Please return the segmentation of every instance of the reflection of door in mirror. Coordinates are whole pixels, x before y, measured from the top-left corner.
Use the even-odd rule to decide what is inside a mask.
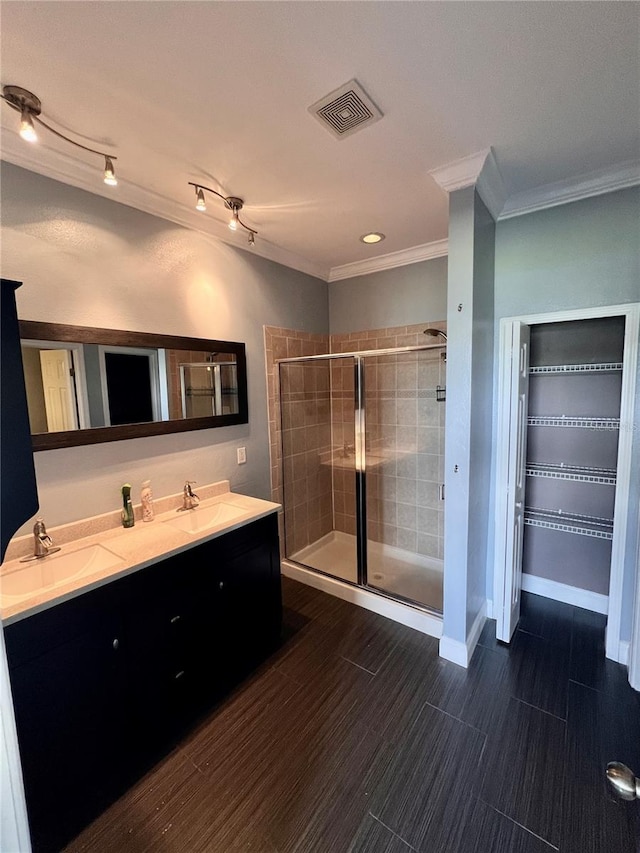
[[[30,423],[32,433],[60,432],[84,426],[84,414],[82,407],[81,384],[75,368],[78,359],[73,347],[52,345],[33,341],[22,345],[23,362]]]
[[[152,349],[99,346],[102,381],[105,425],[118,425],[153,422],[161,419],[161,407],[158,362],[158,350]]]

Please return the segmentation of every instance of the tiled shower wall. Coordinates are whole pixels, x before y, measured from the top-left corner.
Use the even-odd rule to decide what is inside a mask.
[[[287,505],[293,505],[293,523],[286,532],[287,553],[292,554],[332,530],[355,534],[355,489],[353,361],[331,361],[329,390],[329,362],[292,366],[286,370],[286,386],[279,390],[275,359],[305,355],[425,345],[436,340],[424,337],[425,326],[445,329],[445,323],[420,324],[330,336],[322,336],[265,326],[265,335],[271,451],[272,499],[283,502],[283,475],[287,485]],[[369,539],[433,558],[443,558],[443,504],[438,495],[443,476],[444,420],[445,403],[435,402],[435,388],[447,382],[441,348],[423,354],[370,358],[366,367],[367,443],[371,463],[367,472],[367,510]],[[281,438],[286,447],[284,473],[281,464]],[[284,410],[283,436],[280,431],[280,399]],[[384,462],[374,466],[374,457]]]
[[[328,336],[275,327],[264,326],[269,418],[272,499],[282,505],[285,482],[287,490],[287,506],[293,507],[291,523],[284,527],[282,512],[279,516],[281,549],[288,554],[294,553],[329,532],[333,524],[330,468],[321,464],[321,456],[330,449],[330,432],[329,368],[326,362],[311,366],[293,365],[285,369],[282,389],[276,363],[277,359],[326,354],[329,346]],[[286,450],[284,467],[282,463],[282,451],[283,441]]]
[[[369,539],[428,557],[443,559],[444,512],[439,490],[444,475],[444,445],[445,403],[436,401],[436,386],[446,386],[446,362],[442,359],[443,349],[436,349],[416,354],[370,357],[365,367],[366,445],[370,461],[367,470],[367,527]],[[388,328],[330,336],[331,352],[347,352],[423,345],[436,342],[435,338],[425,338],[423,333],[426,326],[446,330],[446,322]],[[342,371],[341,385],[332,384],[332,406],[334,418],[334,441],[337,435],[341,442],[353,435],[353,371]],[[354,477],[345,472],[334,478],[335,529],[355,533],[355,510]]]

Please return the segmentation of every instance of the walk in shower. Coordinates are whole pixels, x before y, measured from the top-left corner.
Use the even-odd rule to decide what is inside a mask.
[[[284,359],[278,361],[280,397],[285,558],[304,567],[441,614],[442,610],[444,489],[443,484],[446,348],[445,343]]]

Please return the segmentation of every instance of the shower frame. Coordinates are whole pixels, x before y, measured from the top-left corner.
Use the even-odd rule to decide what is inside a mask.
[[[367,572],[367,526],[366,503],[366,450],[365,446],[366,426],[365,397],[365,362],[367,358],[435,350],[446,350],[447,346],[446,342],[435,344],[333,353],[277,359],[276,364],[280,373],[280,365],[345,359],[352,358],[354,362],[354,431],[355,465],[356,529],[356,552],[357,586],[379,595],[408,604],[429,613],[439,612],[428,606],[396,594],[392,594],[377,587],[368,585]],[[319,574],[326,574],[317,569],[310,569]],[[284,459],[284,446],[281,452]]]

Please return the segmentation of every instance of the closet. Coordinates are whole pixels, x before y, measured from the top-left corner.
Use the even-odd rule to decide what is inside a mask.
[[[625,316],[537,324],[530,327],[530,346],[524,529],[523,542],[523,588],[557,598],[558,584],[588,592],[579,599],[582,605],[606,613],[609,592],[620,419]]]

